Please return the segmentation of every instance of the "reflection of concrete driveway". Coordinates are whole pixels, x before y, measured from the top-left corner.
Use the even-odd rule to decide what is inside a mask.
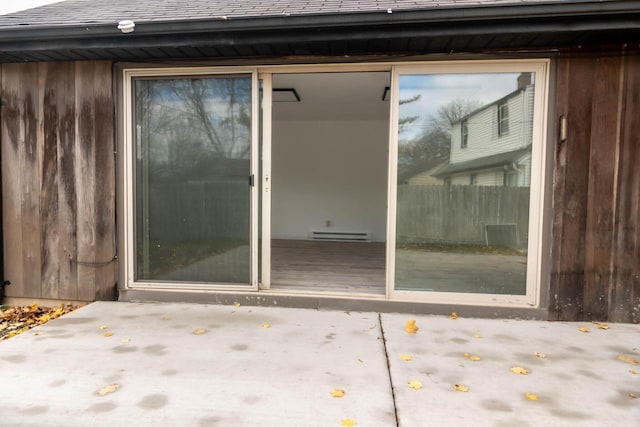
[[[521,295],[525,294],[526,270],[526,256],[450,253],[399,249],[396,253],[396,289],[403,290],[427,290],[457,292],[510,294]]]

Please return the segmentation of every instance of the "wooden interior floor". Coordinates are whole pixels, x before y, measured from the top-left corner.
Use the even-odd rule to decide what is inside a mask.
[[[385,291],[385,243],[307,241],[303,240],[272,240],[271,255],[271,288],[276,290],[371,294],[383,295]]]

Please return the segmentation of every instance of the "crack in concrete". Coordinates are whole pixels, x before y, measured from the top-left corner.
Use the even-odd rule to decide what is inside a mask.
[[[396,403],[395,388],[393,383],[393,379],[391,373],[390,361],[388,349],[386,343],[386,339],[382,322],[382,318],[381,313],[378,313],[378,317],[381,333],[381,337],[383,345],[385,356],[390,387],[392,399],[394,410],[394,414],[396,423],[396,427],[399,427],[398,409]]]

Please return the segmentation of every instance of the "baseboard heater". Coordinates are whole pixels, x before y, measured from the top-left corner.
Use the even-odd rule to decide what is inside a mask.
[[[333,241],[356,242],[371,242],[371,234],[367,232],[351,232],[329,231],[310,231],[308,235],[308,240],[319,241]]]

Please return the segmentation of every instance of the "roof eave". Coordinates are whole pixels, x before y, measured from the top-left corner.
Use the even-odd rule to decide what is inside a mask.
[[[22,25],[0,28],[0,41],[24,41],[55,37],[57,40],[120,36],[124,40],[134,37],[212,32],[257,31],[315,29],[348,27],[389,26],[397,27],[416,24],[468,24],[474,22],[518,22],[523,31],[542,22],[557,29],[565,30],[568,23],[577,30],[625,29],[640,29],[640,1],[606,2],[588,0],[581,2],[538,4],[465,6],[385,12],[359,12],[330,14],[235,18],[216,16],[209,19],[146,21],[137,22],[134,33],[122,34],[117,28],[117,22],[105,24],[52,25],[46,26]]]
[[[150,48],[187,49],[211,46],[235,48],[239,46],[344,42],[342,41],[415,40],[441,37],[461,40],[480,36],[494,40],[490,48],[520,48],[500,41],[499,36],[539,36],[543,41],[532,47],[556,46],[559,41],[589,39],[603,43],[640,42],[640,0],[624,2],[580,2],[499,6],[463,7],[392,12],[281,16],[274,17],[148,22],[137,22],[134,33],[122,34],[117,28],[117,23],[70,26],[16,27],[0,29],[0,60],[14,62],[50,52],[74,52],[75,56],[100,50],[104,52],[122,49],[145,49]],[[117,53],[106,53],[101,58],[122,59]],[[66,58],[62,53],[52,58]],[[472,51],[474,46],[468,45],[468,51]]]

